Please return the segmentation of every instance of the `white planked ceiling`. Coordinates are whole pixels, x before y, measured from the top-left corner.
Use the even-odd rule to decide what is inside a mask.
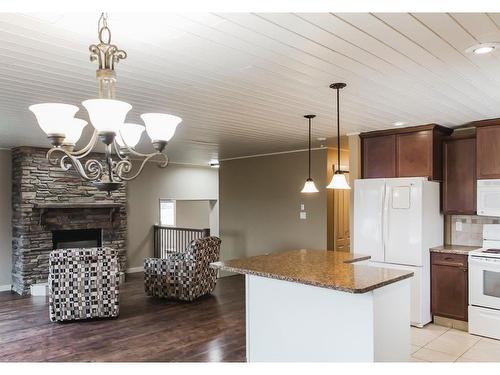
[[[389,128],[398,120],[413,126],[433,122],[448,126],[456,126],[470,121],[500,116],[500,52],[480,56],[465,54],[465,49],[479,42],[500,42],[500,14],[393,13],[389,14],[318,14],[248,13],[210,14],[113,13],[108,16],[114,43],[128,52],[129,57],[118,65],[117,97],[134,105],[127,120],[140,122],[140,113],[155,111],[175,114],[185,119],[167,149],[172,162],[206,163],[213,158],[225,158],[302,148],[306,146],[307,129],[303,114],[317,113],[313,128],[313,137],[335,137],[334,116],[334,93],[327,85],[341,80],[349,84],[342,92],[341,116],[342,134]],[[55,101],[77,104],[96,95],[95,65],[88,61],[88,45],[96,42],[97,13],[35,14],[5,14],[0,15],[0,148],[24,145],[47,145],[45,137],[27,108],[30,104]],[[140,146],[141,151],[148,151],[148,141],[145,135]],[[88,125],[83,138],[87,141],[92,127]],[[86,118],[85,110],[80,106],[78,117]]]

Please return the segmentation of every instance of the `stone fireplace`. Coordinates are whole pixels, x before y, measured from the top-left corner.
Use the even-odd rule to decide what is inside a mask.
[[[120,269],[123,273],[126,268],[126,245],[127,223],[126,200],[127,196],[126,185],[108,197],[106,192],[100,192],[88,182],[82,181],[74,171],[64,171],[58,166],[51,166],[45,158],[47,148],[19,147],[12,150],[12,178],[13,182],[12,193],[13,214],[12,221],[13,248],[12,275],[12,290],[20,294],[28,294],[32,284],[47,282],[48,273],[48,259],[50,251],[55,248],[76,247],[111,246],[119,251]]]

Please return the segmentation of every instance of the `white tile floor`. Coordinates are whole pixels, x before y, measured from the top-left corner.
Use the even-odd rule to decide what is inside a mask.
[[[412,355],[412,361],[435,362],[500,362],[500,340],[495,340],[473,335],[462,331],[432,324],[429,324],[422,329],[411,327],[412,345],[411,349]]]

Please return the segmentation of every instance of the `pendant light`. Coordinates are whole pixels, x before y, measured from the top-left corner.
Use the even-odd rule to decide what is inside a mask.
[[[310,115],[305,115],[304,117],[308,119],[309,134],[308,153],[308,177],[302,190],[301,189],[301,193],[314,193],[318,192],[318,190],[315,185],[314,182],[311,177],[311,123],[312,119],[317,116],[312,114]]]
[[[329,87],[336,90],[337,94],[337,147],[337,168],[334,172],[331,182],[327,186],[328,189],[350,189],[345,176],[345,172],[340,169],[340,121],[339,95],[339,91],[345,87],[346,87],[346,83],[332,83]]]

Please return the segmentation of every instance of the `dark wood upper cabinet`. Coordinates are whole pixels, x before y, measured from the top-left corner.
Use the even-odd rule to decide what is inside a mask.
[[[426,130],[417,132],[398,134],[397,137],[397,145],[396,149],[397,153],[397,177],[404,177],[433,176],[433,163],[432,159],[433,155],[433,144],[432,139],[433,135],[432,131]]]
[[[364,178],[396,177],[396,135],[383,135],[378,137],[372,137],[363,139],[362,155],[363,173]]]
[[[463,255],[439,253],[431,253],[431,310],[433,315],[466,321],[468,318],[468,269],[467,256]]]
[[[477,158],[477,167],[476,167],[478,179],[500,179],[500,121],[497,125],[489,125],[483,126],[477,125],[476,136]]]
[[[476,143],[475,134],[464,137],[450,137],[446,139],[443,144],[443,159],[444,164],[443,169],[443,208],[444,214],[469,214],[474,215],[476,212]]]
[[[442,180],[442,137],[451,134],[452,130],[435,124],[421,126],[370,132],[360,134],[362,145],[362,166],[363,178],[420,177],[427,177],[433,180]]]

